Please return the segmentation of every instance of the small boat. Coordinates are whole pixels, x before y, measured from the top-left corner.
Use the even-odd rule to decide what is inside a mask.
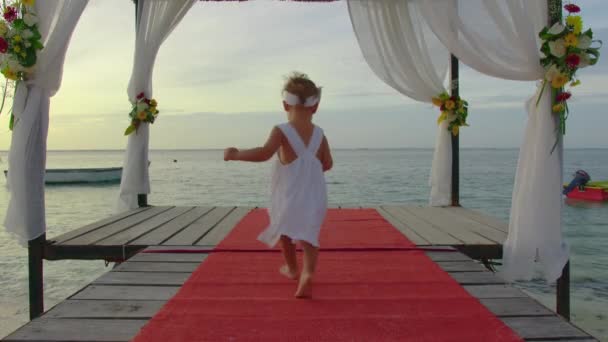
[[[122,173],[122,167],[115,167],[111,168],[91,168],[69,169],[47,169],[45,175],[45,184],[71,184],[94,183],[109,183],[120,182]],[[8,175],[8,171],[4,170],[5,177]]]
[[[593,201],[608,201],[608,181],[597,181],[595,182],[588,182],[585,186],[581,187],[576,187],[571,191],[567,195],[568,198]]]
[[[564,187],[563,194],[572,199],[595,201],[608,201],[608,181],[598,181],[590,182],[591,179],[587,172],[583,170],[578,170],[574,175],[574,177],[570,184],[565,184]]]

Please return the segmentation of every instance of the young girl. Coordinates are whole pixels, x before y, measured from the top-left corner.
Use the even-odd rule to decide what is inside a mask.
[[[318,108],[322,91],[304,74],[294,73],[288,79],[283,89],[283,106],[288,118],[288,122],[274,127],[264,146],[247,150],[239,150],[235,148],[227,148],[223,154],[226,161],[235,160],[255,162],[268,161],[278,150],[278,158],[272,174],[271,192],[270,225],[257,238],[271,247],[280,241],[286,264],[280,268],[280,273],[292,280],[300,279],[295,295],[298,299],[312,296],[312,281],[317,260],[319,244],[318,240],[320,229],[326,213],[327,203],[327,193],[324,172],[332,168],[333,163],[328,142],[321,128],[312,124],[312,118]],[[295,245],[299,241],[304,251],[303,269],[299,275]]]

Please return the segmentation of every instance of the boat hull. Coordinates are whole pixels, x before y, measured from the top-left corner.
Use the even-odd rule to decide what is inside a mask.
[[[575,188],[570,192],[567,195],[568,198],[583,200],[592,201],[608,201],[608,189],[589,187],[585,187],[584,190],[580,190],[577,188]]]
[[[114,168],[99,168],[77,169],[47,169],[45,175],[45,184],[74,184],[97,183],[115,183],[120,182],[122,173],[122,167],[118,167]],[[3,171],[7,176],[7,170]]]

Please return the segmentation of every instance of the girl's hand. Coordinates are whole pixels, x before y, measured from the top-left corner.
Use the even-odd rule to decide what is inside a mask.
[[[231,147],[230,148],[226,148],[224,152],[224,159],[225,161],[236,160],[236,157],[239,151],[237,148]]]

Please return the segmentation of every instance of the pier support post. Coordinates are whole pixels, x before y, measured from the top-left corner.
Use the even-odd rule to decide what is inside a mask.
[[[563,269],[561,277],[557,280],[556,301],[556,309],[557,313],[569,321],[570,319],[570,262],[568,261]],[[548,26],[551,26],[558,22],[561,22],[562,18],[562,7],[563,3],[562,0],[547,0],[548,22]],[[563,153],[563,147],[560,135],[560,142],[557,148],[560,155]],[[552,106],[555,101],[552,96]],[[563,165],[559,166],[563,168]]]
[[[455,135],[451,134],[452,152],[452,163],[451,186],[451,206],[460,206],[459,201],[459,135]],[[451,75],[451,96],[459,96],[459,62],[455,55],[451,55],[450,65]]]
[[[557,280],[556,301],[556,310],[558,314],[570,322],[570,262],[568,261],[564,267],[562,273],[561,277]]]
[[[148,206],[147,198],[147,194],[138,194],[138,206],[140,207],[144,207]]]
[[[46,234],[42,234],[41,236],[35,239],[28,241],[28,260],[29,282],[29,305],[30,321],[40,316],[44,311],[44,301],[43,278],[43,265],[44,249],[46,242]]]

